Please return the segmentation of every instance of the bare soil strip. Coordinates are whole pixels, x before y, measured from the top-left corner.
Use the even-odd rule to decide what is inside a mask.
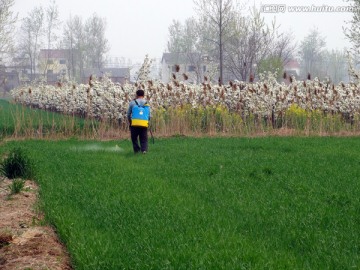
[[[50,226],[44,225],[42,214],[37,210],[38,186],[32,181],[26,181],[24,189],[18,194],[10,196],[10,190],[11,180],[5,179],[0,177],[0,269],[6,270],[15,269],[28,269],[37,270],[48,269],[71,270],[70,260],[65,248],[59,241],[55,232]]]

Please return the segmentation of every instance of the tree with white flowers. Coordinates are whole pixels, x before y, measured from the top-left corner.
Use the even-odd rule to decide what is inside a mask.
[[[144,61],[142,65],[137,73],[137,75],[136,82],[141,83],[146,82],[148,79],[149,81],[149,75],[151,70],[151,66],[154,60],[153,59],[149,59],[148,55],[146,55]]]

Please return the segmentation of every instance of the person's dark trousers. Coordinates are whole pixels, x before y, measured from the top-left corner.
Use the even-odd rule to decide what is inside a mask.
[[[139,127],[130,127],[131,137],[134,152],[137,153],[140,151],[143,152],[147,151],[148,147],[148,139],[147,128]],[[140,143],[140,147],[139,145],[138,140],[139,138]]]

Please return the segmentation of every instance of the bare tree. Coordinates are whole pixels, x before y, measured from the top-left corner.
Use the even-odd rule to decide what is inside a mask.
[[[70,78],[75,80],[80,81],[83,76],[84,64],[85,47],[84,32],[84,26],[81,17],[77,16],[70,16],[64,25],[62,42],[64,47],[68,50],[69,54],[68,55],[68,74]]]
[[[102,68],[105,60],[105,55],[109,49],[108,41],[105,36],[106,27],[106,23],[105,19],[101,18],[95,14],[85,22],[84,31],[84,35],[86,43],[86,52],[87,66],[93,68]]]
[[[20,36],[19,51],[24,57],[28,58],[30,64],[31,74],[31,80],[33,80],[36,72],[36,67],[38,55],[38,51],[41,44],[41,38],[43,37],[44,31],[43,27],[44,23],[44,11],[42,7],[34,7],[29,13],[27,17],[23,19],[20,31]]]
[[[0,0],[0,55],[4,53],[10,53],[13,47],[13,37],[15,26],[15,24],[17,20],[17,15],[14,14],[11,10],[15,2],[14,0]],[[0,60],[1,62],[1,57]]]
[[[353,8],[353,15],[351,21],[348,22],[349,27],[345,27],[343,28],[344,32],[345,35],[352,44],[353,45],[353,49],[355,54],[359,54],[358,53],[360,49],[360,0],[346,0],[346,1],[351,3],[351,5]]]
[[[59,29],[61,22],[60,24],[59,13],[58,8],[55,2],[55,0],[54,0],[50,2],[50,4],[45,10],[46,23],[45,27],[47,47],[47,53],[45,61],[44,74],[44,75],[47,73],[48,65],[49,54],[53,44],[57,40],[58,36],[56,31]]]
[[[173,21],[173,24],[169,28],[169,34],[170,38],[168,44],[168,52],[178,54],[179,61],[184,61],[184,63],[176,63],[179,64],[187,64],[188,70],[183,70],[186,74],[183,76],[190,80],[189,81],[198,83],[202,81],[202,77],[206,71],[206,67],[209,63],[203,59],[209,59],[209,54],[214,55],[212,44],[208,40],[211,36],[208,30],[207,25],[204,21],[198,20],[194,17],[190,17],[182,24],[177,21]]]
[[[188,18],[185,22],[183,32],[184,41],[183,39],[183,45],[185,49],[185,57],[188,63],[190,64],[185,72],[192,77],[190,81],[198,83],[202,82],[202,77],[205,71],[204,72],[203,66],[205,65],[204,61],[204,57],[208,55],[208,41],[204,40],[204,36],[206,36],[206,29],[202,27],[201,23],[194,18]]]
[[[69,51],[68,60],[68,73],[70,78],[79,81],[84,77],[84,68],[103,68],[106,59],[105,55],[109,48],[108,41],[105,36],[106,26],[106,21],[94,14],[84,22],[80,16],[70,16],[68,20],[65,23],[63,31],[62,45]]]
[[[275,63],[278,68],[280,73],[283,66],[292,59],[296,47],[292,41],[293,39],[290,33],[279,33],[279,26],[275,21],[270,25],[266,24],[260,12],[254,7],[250,15],[245,17],[241,15],[239,10],[235,9],[231,11],[231,15],[222,36],[221,56],[222,60],[222,77],[219,82],[224,82],[235,79],[246,80],[252,75],[254,77],[258,70],[259,63],[264,62],[271,64]],[[216,63],[218,67],[220,62],[219,43],[219,30],[211,17],[207,17],[202,14],[198,19],[192,18],[185,21],[185,25],[175,21],[169,28],[170,40],[168,44],[168,48],[170,52],[179,52],[187,55],[187,62],[195,66],[195,70],[198,83],[204,73],[202,69],[204,64],[209,67]],[[207,59],[206,65],[204,62],[203,59]],[[270,66],[268,65],[261,65],[264,67]]]
[[[181,53],[185,51],[186,49],[184,45],[184,27],[181,23],[181,22],[177,20],[173,20],[172,24],[168,27],[169,35],[169,39],[167,44],[167,48],[168,52],[173,53]]]
[[[273,43],[272,54],[275,56],[279,57],[282,61],[283,65],[286,65],[292,59],[293,59],[296,52],[297,46],[298,45],[292,41],[296,40],[291,32],[286,32],[288,33],[277,33],[275,39]]]
[[[324,69],[325,76],[327,76],[331,82],[337,84],[348,79],[347,76],[347,69],[346,52],[344,49],[343,51],[336,49],[338,50],[325,51],[324,56],[324,61],[322,65],[321,65],[325,70]]]
[[[245,81],[251,76],[255,75],[257,65],[264,59],[272,55],[272,45],[275,37],[276,26],[274,22],[270,28],[259,14],[261,13],[254,8],[251,15],[252,16],[244,17],[239,16],[236,21],[235,28],[236,33],[230,40],[226,53],[226,66],[230,73],[236,78]]]
[[[317,76],[319,77],[323,75],[322,64],[324,58],[324,54],[325,50],[324,49],[326,44],[325,39],[317,29],[312,29],[308,35],[304,39],[300,45],[299,57],[301,58],[302,74],[310,74],[313,76]]]
[[[200,19],[208,21],[208,25],[216,37],[212,42],[216,45],[218,49],[219,65],[219,74],[220,72],[219,80],[221,84],[223,82],[224,64],[224,55],[225,45],[229,36],[231,36],[230,32],[232,28],[232,24],[235,17],[235,13],[232,0],[194,0],[195,6],[196,4],[198,14],[200,15]]]

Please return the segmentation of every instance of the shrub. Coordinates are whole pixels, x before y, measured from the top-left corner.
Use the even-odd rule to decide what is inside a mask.
[[[0,172],[5,176],[10,179],[20,178],[29,179],[33,176],[33,171],[31,163],[27,156],[24,154],[23,150],[19,148],[14,148],[16,149],[11,150],[9,154],[0,164]]]

